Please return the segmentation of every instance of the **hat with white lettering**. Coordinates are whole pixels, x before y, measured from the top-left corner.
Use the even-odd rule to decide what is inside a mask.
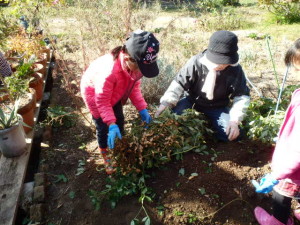
[[[159,41],[155,38],[153,34],[149,32],[141,30],[137,30],[133,32],[132,32],[125,42],[125,45],[129,55],[134,59],[135,59],[139,68],[141,72],[145,77],[152,78],[158,75],[159,73],[159,69],[156,61],[157,59],[157,55],[159,51]]]

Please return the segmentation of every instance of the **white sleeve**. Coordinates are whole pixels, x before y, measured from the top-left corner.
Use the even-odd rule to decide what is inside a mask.
[[[234,97],[233,102],[232,108],[231,108],[229,113],[230,117],[230,121],[234,121],[241,122],[243,119],[249,106],[250,102],[250,96],[244,95],[240,96]]]
[[[183,87],[177,82],[174,80],[173,80],[167,90],[161,98],[160,101],[161,104],[175,106],[180,99],[184,91]]]

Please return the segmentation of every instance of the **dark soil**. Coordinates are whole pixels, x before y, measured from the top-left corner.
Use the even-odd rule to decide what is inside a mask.
[[[186,153],[182,160],[172,162],[159,169],[151,171],[154,176],[147,181],[147,185],[152,188],[156,194],[151,203],[145,201],[145,208],[151,219],[152,224],[157,225],[163,224],[167,225],[188,224],[216,224],[239,225],[257,224],[252,210],[258,205],[263,207],[271,213],[271,199],[269,195],[256,194],[250,180],[259,178],[269,171],[269,162],[272,155],[273,147],[254,141],[246,139],[240,142],[222,143],[214,143],[208,144],[210,151],[215,154],[203,155],[192,152]],[[107,201],[102,202],[100,210],[96,210],[88,193],[91,190],[100,191],[105,189],[107,175],[103,169],[102,161],[97,146],[94,128],[79,113],[75,125],[69,128],[62,126],[45,131],[43,138],[44,146],[41,153],[39,171],[47,173],[46,202],[46,224],[65,225],[82,225],[86,224],[99,225],[129,225],[138,213],[142,205],[138,200],[139,196],[125,196],[113,210]],[[83,106],[77,92],[77,97],[71,97],[62,86],[62,77],[54,72],[54,85],[52,91],[52,105],[68,106],[75,109]],[[83,173],[76,175],[79,170],[81,161],[85,162]],[[64,181],[58,179],[62,174],[68,179]],[[199,176],[190,176],[195,172]],[[146,215],[142,211],[141,218]]]

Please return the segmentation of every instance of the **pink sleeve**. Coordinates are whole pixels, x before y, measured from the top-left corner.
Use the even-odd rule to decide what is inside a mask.
[[[285,125],[283,131],[282,129],[281,134],[275,149],[272,161],[272,174],[278,179],[282,179],[287,178],[296,179],[300,180],[300,149],[299,145],[300,123],[300,106],[294,108],[291,114],[292,116],[285,121],[284,120]]]
[[[139,112],[140,111],[147,108],[147,104],[141,92],[140,85],[141,85],[141,81],[140,80],[136,82],[131,93],[129,97],[132,103],[136,108]]]
[[[114,80],[114,76],[111,76],[107,77],[103,85],[96,86],[95,91],[95,101],[100,115],[104,123],[108,125],[116,122],[116,118],[114,113],[112,104],[111,103],[112,95],[114,92],[114,85],[115,81]]]

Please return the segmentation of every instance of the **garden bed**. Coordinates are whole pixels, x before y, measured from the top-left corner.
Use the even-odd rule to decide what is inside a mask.
[[[149,172],[154,175],[146,181],[147,187],[152,188],[154,195],[151,202],[144,201],[145,209],[154,225],[167,224],[221,224],[236,225],[257,224],[253,214],[254,207],[260,205],[270,211],[271,201],[270,195],[256,194],[250,180],[259,178],[269,171],[269,162],[272,155],[273,147],[260,142],[246,139],[240,142],[222,143],[208,143],[207,156],[192,152],[185,153],[182,160],[175,160],[165,165],[160,169],[154,169]],[[63,126],[52,129],[52,135],[44,134],[44,140],[49,146],[42,148],[42,154],[40,160],[39,172],[44,172],[47,176],[45,204],[46,208],[44,221],[48,224],[76,224],[127,225],[137,216],[142,206],[138,199],[140,195],[127,196],[121,199],[113,210],[108,201],[100,201],[96,194],[105,190],[107,176],[104,170],[101,157],[98,151],[94,130],[82,116],[77,116],[75,125],[69,128]],[[59,85],[62,78],[56,70],[55,75],[52,102],[75,108],[76,105],[68,95],[65,89]],[[137,116],[134,108],[130,105],[125,108],[127,118]],[[139,216],[140,220],[146,216],[143,209]]]

